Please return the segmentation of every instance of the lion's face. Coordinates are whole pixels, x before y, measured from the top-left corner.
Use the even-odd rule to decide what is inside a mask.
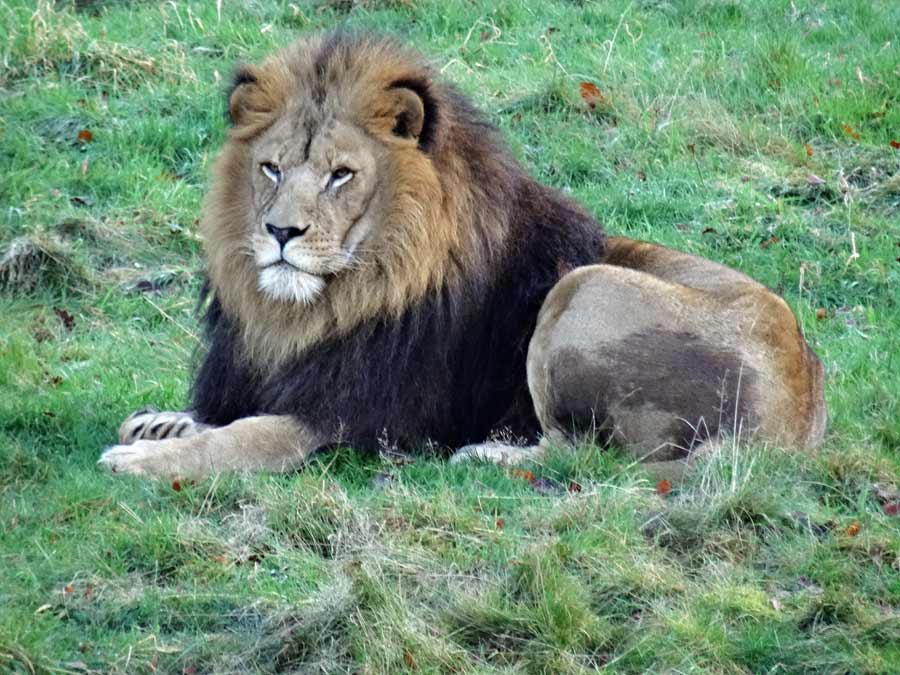
[[[383,200],[379,175],[383,175],[383,150],[355,125],[333,118],[313,127],[303,124],[302,117],[284,116],[252,143],[250,150],[253,165],[250,178],[252,186],[254,212],[248,237],[258,272],[259,290],[272,299],[309,304],[314,302],[330,278],[348,271],[358,259],[357,255],[366,245],[380,217]]]
[[[228,99],[231,130],[216,163],[201,222],[210,286],[226,314],[240,326],[244,345],[256,363],[276,364],[329,336],[346,334],[375,317],[398,317],[430,293],[443,292],[473,276],[487,278],[487,258],[501,252],[507,231],[503,199],[485,198],[497,186],[473,177],[468,157],[474,153],[488,161],[478,137],[453,131],[473,115],[450,90],[436,85],[430,65],[388,39],[351,39],[339,36],[325,40],[303,39],[259,65],[238,67]],[[497,171],[506,171],[502,153],[497,155]]]

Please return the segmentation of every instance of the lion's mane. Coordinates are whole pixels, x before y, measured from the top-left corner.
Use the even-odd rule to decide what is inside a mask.
[[[595,220],[565,196],[533,180],[510,154],[494,129],[457,89],[440,81],[425,60],[389,39],[340,33],[301,41],[253,69],[238,69],[235,84],[253,80],[252,96],[230,98],[232,118],[238,105],[241,111],[216,165],[202,220],[208,263],[206,330],[207,348],[193,385],[193,406],[201,422],[221,425],[253,414],[288,414],[340,442],[371,448],[381,440],[414,445],[429,440],[447,448],[481,440],[502,429],[524,438],[540,432],[526,383],[525,355],[543,299],[565,271],[600,259],[604,236]],[[267,299],[259,293],[252,259],[241,251],[248,213],[250,160],[246,145],[277,118],[296,97],[309,97],[316,105],[338,107],[365,129],[384,118],[384,89],[399,86],[413,90],[422,100],[425,118],[417,146],[389,156],[384,178],[391,189],[390,205],[381,224],[387,243],[356,267],[333,278],[313,305],[294,306]]]

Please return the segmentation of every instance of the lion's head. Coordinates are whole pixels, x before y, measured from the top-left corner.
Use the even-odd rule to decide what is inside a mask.
[[[387,39],[337,35],[300,41],[259,65],[238,68],[228,105],[233,127],[217,165],[202,222],[212,287],[227,313],[240,324],[247,349],[269,360],[291,355],[330,334],[348,331],[367,318],[400,313],[425,294],[487,265],[485,257],[502,246],[505,217],[484,207],[487,189],[503,190],[502,179],[495,186],[478,185],[462,152],[491,155],[492,132],[482,126],[482,138],[477,140],[470,108],[450,89],[434,82],[431,68],[421,58]],[[489,171],[501,177],[505,154],[500,152]]]

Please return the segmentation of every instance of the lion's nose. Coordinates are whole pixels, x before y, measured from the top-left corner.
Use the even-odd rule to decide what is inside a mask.
[[[283,228],[277,227],[270,223],[265,224],[266,229],[280,245],[283,248],[291,239],[303,236],[309,228],[309,226],[302,229],[295,227],[291,227]]]

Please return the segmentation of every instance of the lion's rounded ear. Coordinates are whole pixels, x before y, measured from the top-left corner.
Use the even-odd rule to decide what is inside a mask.
[[[228,104],[229,116],[232,124],[240,125],[246,116],[247,112],[254,109],[253,100],[258,91],[260,72],[255,66],[241,65],[235,69],[228,95]]]
[[[396,87],[391,90],[392,95],[396,97],[395,106],[394,122],[392,133],[399,137],[419,140],[425,123],[425,106],[421,97],[414,90],[404,87]]]

